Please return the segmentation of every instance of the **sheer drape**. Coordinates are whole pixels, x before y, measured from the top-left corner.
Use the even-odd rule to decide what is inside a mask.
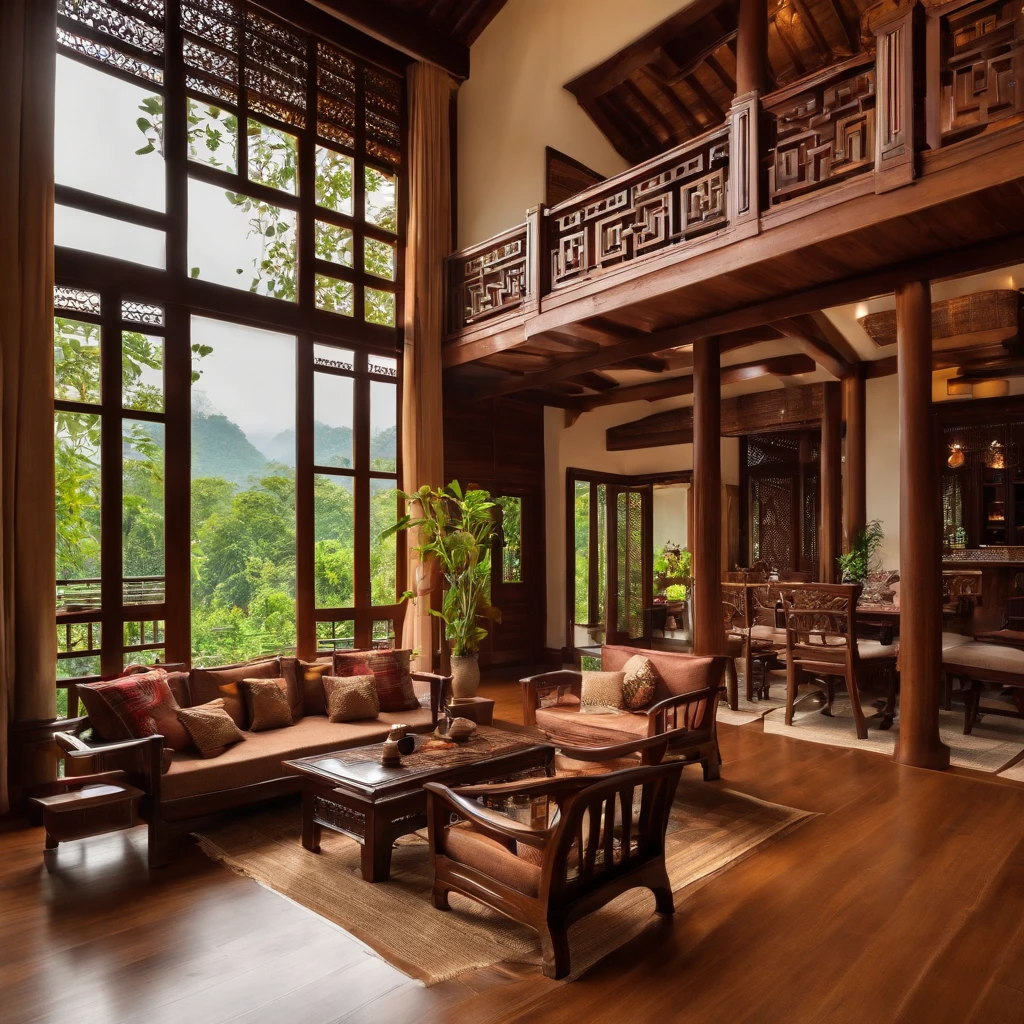
[[[408,149],[408,185],[409,207],[406,265],[405,338],[403,373],[403,470],[405,490],[412,491],[424,485],[439,486],[443,481],[442,393],[441,348],[444,330],[444,258],[451,252],[451,196],[449,104],[454,84],[447,74],[434,65],[420,63],[411,67],[408,74],[409,118]],[[418,595],[406,617],[404,643],[419,651],[417,667],[429,669],[432,651],[430,605],[431,591],[437,592],[436,582],[410,549],[408,589]],[[417,542],[415,536],[409,537],[410,547]]]
[[[0,314],[0,510],[2,514],[2,546],[0,550],[0,814],[8,809],[8,730],[12,722],[54,717],[56,710],[54,679],[57,635],[54,624],[55,522],[53,443],[53,114],[55,67],[55,3],[38,0],[1,0],[0,7]]]

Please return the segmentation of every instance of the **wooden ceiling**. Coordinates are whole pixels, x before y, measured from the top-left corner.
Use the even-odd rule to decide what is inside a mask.
[[[415,17],[435,31],[447,36],[459,43],[469,46],[473,44],[487,26],[504,6],[507,0],[385,0],[386,4]]]
[[[616,149],[629,163],[638,163],[722,124],[735,94],[738,0],[697,0],[642,37],[566,85]],[[847,58],[861,51],[860,17],[875,0],[769,0],[769,89],[774,89]]]

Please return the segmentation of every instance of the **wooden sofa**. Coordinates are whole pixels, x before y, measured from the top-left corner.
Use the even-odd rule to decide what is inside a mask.
[[[548,672],[521,680],[524,724],[544,731],[554,742],[569,746],[600,747],[677,730],[669,754],[700,762],[706,779],[718,779],[721,760],[717,742],[716,717],[727,659],[723,656],[705,656],[610,645],[602,646],[602,670],[619,672],[631,656],[639,654],[649,659],[659,676],[652,704],[641,710],[598,715],[582,714],[580,701],[583,676],[580,671],[564,670]]]
[[[119,770],[146,795],[140,800],[140,815],[148,824],[150,868],[168,864],[175,840],[210,823],[219,813],[301,791],[300,777],[282,768],[283,761],[384,740],[394,722],[407,725],[415,732],[430,732],[435,726],[443,688],[449,678],[426,673],[413,673],[414,682],[429,685],[430,705],[403,712],[381,712],[377,720],[331,723],[323,713],[305,713],[290,727],[260,732],[245,732],[245,740],[234,745],[218,757],[204,759],[194,750],[175,751],[164,771],[167,755],[161,735],[104,744],[91,738],[88,716],[68,721],[56,739],[65,756],[65,776],[76,776]],[[287,678],[290,672],[302,673],[304,664],[293,658],[266,659],[249,666],[232,666],[172,674],[168,681],[179,705],[186,708],[210,699],[210,688],[219,677],[232,681],[259,666],[262,674]],[[307,673],[310,688],[322,687],[320,673]]]

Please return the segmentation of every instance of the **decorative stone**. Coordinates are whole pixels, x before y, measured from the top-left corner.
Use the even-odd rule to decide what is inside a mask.
[[[468,739],[477,728],[476,723],[466,718],[454,718],[451,723],[448,730],[448,738],[457,742],[463,742]]]

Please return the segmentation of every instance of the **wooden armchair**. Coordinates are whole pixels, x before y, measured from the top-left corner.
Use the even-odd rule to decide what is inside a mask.
[[[996,630],[981,631],[974,634],[976,640],[1002,644],[1017,648],[1024,649],[1024,596],[1007,597],[1002,627]]]
[[[600,748],[609,744],[643,739],[672,731],[671,754],[700,763],[706,780],[718,779],[721,760],[718,748],[716,718],[722,679],[728,658],[721,656],[700,657],[692,655],[606,646],[602,650],[602,664],[606,670],[615,671],[634,653],[640,653],[649,659],[660,675],[652,705],[636,711],[624,710],[614,714],[590,715],[581,713],[582,672],[559,670],[521,679],[524,725],[541,729],[559,746]]]
[[[859,681],[866,665],[886,675],[889,680],[889,697],[881,725],[884,729],[892,724],[895,696],[896,651],[895,644],[857,638],[856,607],[861,588],[859,584],[816,584],[788,584],[782,590],[786,627],[787,659],[787,688],[786,725],[792,725],[794,707],[798,700],[798,685],[807,678],[824,680],[826,705],[821,714],[830,715],[834,697],[834,679],[843,678],[850,698],[857,736],[862,739],[867,738],[867,727],[861,706]]]
[[[630,889],[643,886],[654,892],[658,914],[673,914],[674,902],[665,861],[665,835],[683,763],[676,761],[614,771],[606,774],[519,781],[452,788],[427,782],[429,843],[435,876],[432,901],[438,910],[449,910],[448,893],[456,891],[535,929],[540,936],[545,976],[563,979],[571,970],[567,927]],[[657,759],[672,733],[606,748],[562,747],[562,753],[577,760],[604,760],[634,751]],[[540,809],[529,826],[490,809],[477,801],[515,796],[529,797]]]

